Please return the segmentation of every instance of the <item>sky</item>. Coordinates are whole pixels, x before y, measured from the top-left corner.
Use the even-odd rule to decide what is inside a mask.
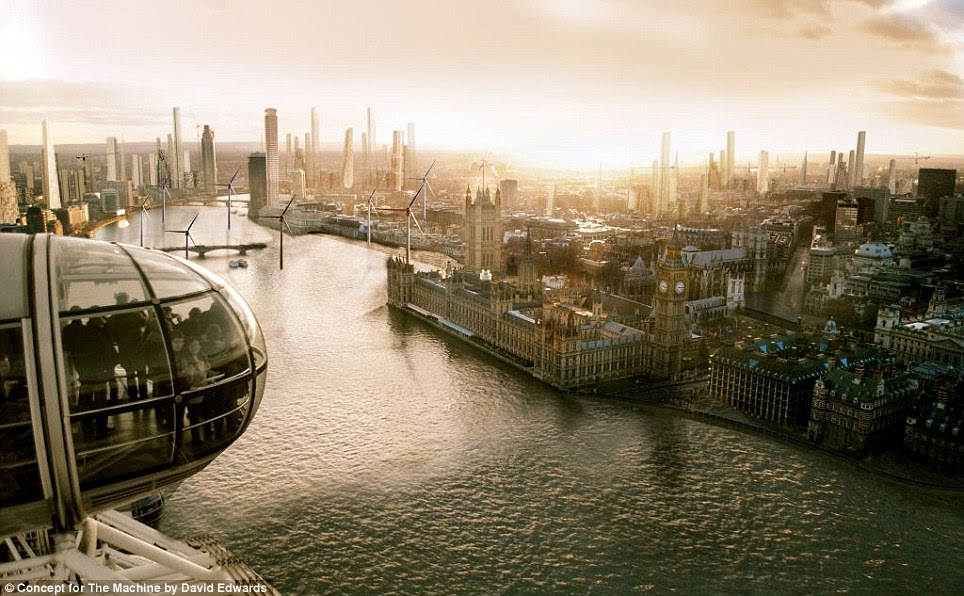
[[[323,144],[339,147],[346,127],[354,127],[357,144],[364,129],[366,106],[374,108],[377,143],[391,143],[391,131],[415,122],[416,146],[505,152],[548,165],[647,164],[658,157],[660,132],[669,130],[681,163],[696,163],[724,147],[726,130],[736,130],[737,161],[749,161],[763,148],[775,154],[853,149],[858,130],[866,130],[868,154],[964,154],[964,0],[496,0],[345,0],[337,3],[324,0],[0,0],[0,127],[8,131],[10,144],[39,144],[44,117],[57,143],[98,142],[109,136],[144,142],[171,132],[171,107],[180,106],[185,137],[195,141],[197,124],[211,124],[218,141],[261,141],[264,107],[278,108],[280,134],[305,135],[312,105],[318,108]]]

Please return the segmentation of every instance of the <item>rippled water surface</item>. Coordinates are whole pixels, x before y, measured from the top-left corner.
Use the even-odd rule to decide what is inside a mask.
[[[198,242],[267,241],[270,248],[248,255],[249,269],[229,270],[227,254],[210,256],[203,263],[238,288],[256,312],[269,342],[269,381],[262,406],[246,434],[203,472],[185,481],[169,501],[161,529],[176,536],[211,533],[285,593],[554,593],[721,592],[758,593],[960,593],[964,588],[964,499],[895,485],[826,456],[642,406],[566,396],[518,374],[385,306],[385,249],[323,236],[285,238],[285,270],[278,271],[277,234],[235,217],[230,235],[224,231],[224,210],[202,209],[194,234]],[[160,234],[158,213],[146,229],[147,244],[177,244],[184,236]],[[126,230],[106,229],[101,237],[138,242],[137,218]],[[189,221],[194,209],[169,209],[169,228]]]

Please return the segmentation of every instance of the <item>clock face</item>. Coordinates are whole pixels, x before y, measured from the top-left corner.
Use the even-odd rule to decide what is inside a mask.
[[[666,293],[668,289],[668,285],[667,281],[664,280],[659,283],[659,288],[661,292]]]
[[[681,294],[685,291],[685,286],[684,282],[680,281],[678,281],[675,286],[675,290],[677,294]]]

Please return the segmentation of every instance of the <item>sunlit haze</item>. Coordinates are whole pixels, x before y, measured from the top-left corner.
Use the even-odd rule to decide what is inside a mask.
[[[745,161],[762,149],[778,154],[849,148],[858,130],[867,130],[867,154],[964,154],[964,2],[917,0],[762,0],[653,2],[626,0],[498,0],[450,3],[433,0],[340,2],[223,0],[149,2],[0,0],[0,124],[13,144],[40,144],[42,118],[48,119],[57,143],[102,142],[107,135],[143,142],[170,132],[172,106],[181,106],[185,129],[210,123],[221,142],[261,140],[264,107],[278,108],[280,132],[301,135],[309,129],[309,108],[318,107],[323,146],[339,148],[346,127],[362,130],[367,106],[375,110],[378,144],[391,143],[391,131],[414,121],[420,146],[515,153],[537,163],[571,166],[646,164],[658,156],[660,131],[671,131],[681,162],[695,163],[723,147],[726,130],[736,130],[738,160]]]

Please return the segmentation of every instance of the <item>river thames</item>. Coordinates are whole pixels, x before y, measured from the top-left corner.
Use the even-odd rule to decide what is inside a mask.
[[[896,484],[820,453],[697,421],[645,405],[566,395],[541,384],[385,306],[385,260],[391,249],[325,236],[285,238],[285,269],[279,272],[277,233],[234,215],[230,234],[225,229],[225,208],[202,208],[192,233],[198,243],[269,242],[267,249],[248,254],[249,269],[229,269],[233,254],[215,253],[200,262],[238,289],[255,311],[267,338],[270,371],[263,403],[246,434],[202,472],[185,480],[168,502],[160,529],[178,538],[210,533],[286,594],[455,593],[790,593],[960,593],[964,586],[964,498]],[[183,235],[160,232],[160,211],[145,226],[146,245],[183,245]],[[127,228],[105,228],[99,238],[138,244],[139,226],[136,214]],[[183,229],[197,209],[169,208],[167,227]]]

